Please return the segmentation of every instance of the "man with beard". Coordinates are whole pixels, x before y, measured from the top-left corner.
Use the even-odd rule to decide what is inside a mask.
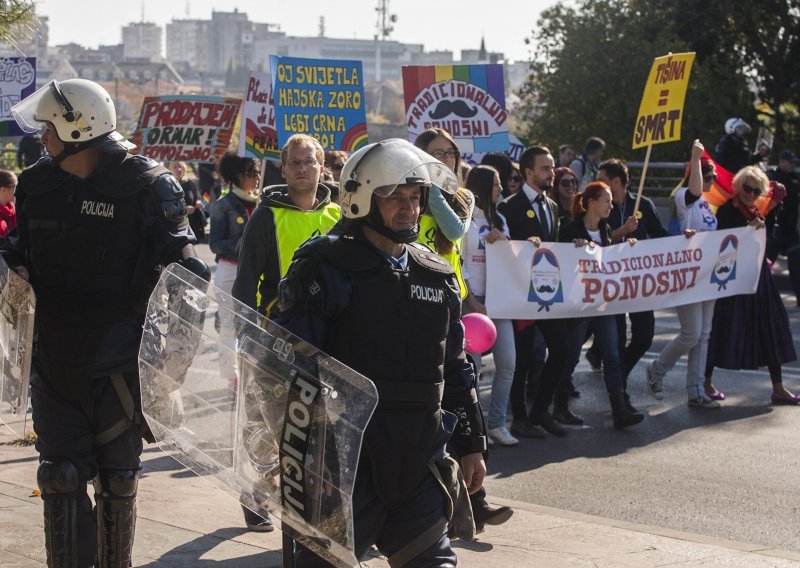
[[[568,358],[569,332],[565,321],[555,319],[539,320],[535,325],[524,326],[515,321],[516,365],[511,393],[513,420],[511,431],[515,436],[534,438],[544,438],[543,429],[555,436],[565,436],[568,431],[555,421],[549,409],[559,382],[568,378]],[[546,195],[552,189],[554,176],[554,160],[547,147],[535,146],[525,150],[520,159],[520,169],[524,182],[522,190],[508,198],[498,206],[498,211],[507,218],[511,240],[529,240],[537,247],[544,242],[556,242],[559,228],[558,205]],[[531,369],[536,327],[541,331],[548,349],[548,355],[537,390],[533,397],[533,405],[531,411],[527,413],[525,389],[528,374]]]

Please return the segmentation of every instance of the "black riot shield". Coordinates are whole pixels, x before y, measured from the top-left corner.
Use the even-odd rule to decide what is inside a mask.
[[[283,531],[328,561],[341,567],[357,565],[354,549],[352,495],[363,433],[379,399],[372,382],[175,264],[165,270],[150,299],[139,359],[143,409],[153,434],[176,459],[256,511],[267,511],[281,517]],[[220,376],[219,360],[235,360],[235,377]],[[224,338],[235,337],[232,347]]]
[[[32,350],[34,315],[36,302],[34,292],[28,283],[7,266],[4,260],[0,257],[0,357],[2,361],[0,368],[0,421],[16,435],[21,437],[25,436],[28,426],[28,390]]]

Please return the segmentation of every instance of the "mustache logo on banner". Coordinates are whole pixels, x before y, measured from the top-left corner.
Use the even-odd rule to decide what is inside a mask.
[[[546,285],[542,285],[537,288],[536,287],[537,292],[542,292],[551,293],[555,292],[556,289],[552,287]]]
[[[460,117],[465,118],[470,118],[474,116],[478,113],[478,109],[475,105],[471,108],[462,100],[451,101],[446,99],[439,102],[435,109],[429,112],[429,116],[433,119],[438,119],[443,118],[451,114],[455,114]]]
[[[720,266],[717,270],[718,273],[723,274],[731,272],[731,268],[730,268],[726,266]]]

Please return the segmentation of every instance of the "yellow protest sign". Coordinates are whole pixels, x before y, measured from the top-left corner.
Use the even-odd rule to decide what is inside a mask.
[[[656,58],[652,65],[644,91],[637,119],[635,125],[632,148],[635,149],[650,145],[679,140],[680,136],[685,96],[695,53],[672,54]]]

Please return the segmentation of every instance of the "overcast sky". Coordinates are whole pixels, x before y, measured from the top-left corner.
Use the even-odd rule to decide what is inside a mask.
[[[74,42],[88,47],[121,43],[121,27],[133,21],[147,21],[163,25],[175,18],[189,18],[210,19],[212,10],[229,11],[238,10],[247,13],[251,21],[276,24],[289,36],[315,36],[319,34],[320,17],[325,16],[325,35],[329,37],[371,39],[376,33],[378,0],[188,0],[37,0],[37,13],[49,17],[50,46]],[[539,14],[543,9],[554,4],[556,0],[509,0],[498,2],[471,0],[390,0],[389,13],[398,15],[390,38],[401,42],[424,44],[426,51],[450,49],[458,60],[461,49],[478,49],[483,35],[488,51],[503,52],[508,60],[528,60],[528,48],[523,40],[531,35]]]

